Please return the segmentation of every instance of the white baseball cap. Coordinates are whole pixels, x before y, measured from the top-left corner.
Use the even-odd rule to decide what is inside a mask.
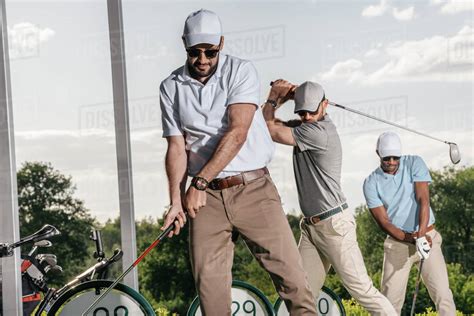
[[[402,156],[401,146],[401,142],[399,137],[396,133],[392,132],[383,132],[379,137],[377,141],[377,149],[378,153],[381,158],[392,156],[398,157]]]
[[[301,111],[306,111],[313,112],[317,111],[319,105],[325,96],[324,90],[322,86],[315,82],[307,81],[297,87],[295,91],[294,102],[295,100],[295,106],[294,113]]]
[[[222,32],[221,22],[217,14],[211,11],[205,9],[201,9],[190,14],[187,18],[185,22],[183,33],[183,37],[185,41],[186,48],[194,46],[198,44],[207,43],[205,44],[219,45]]]

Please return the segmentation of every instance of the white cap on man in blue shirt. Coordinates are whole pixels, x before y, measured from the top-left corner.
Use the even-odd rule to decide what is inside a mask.
[[[221,22],[216,13],[205,9],[201,9],[194,12],[189,15],[186,20],[183,32],[183,39],[184,39],[186,48],[188,48],[203,43],[215,45],[219,45],[222,34],[222,29]]]
[[[401,142],[399,137],[396,133],[388,131],[390,132],[385,132],[380,135],[377,141],[377,147],[378,155],[382,158],[391,156],[400,157],[402,156]]]

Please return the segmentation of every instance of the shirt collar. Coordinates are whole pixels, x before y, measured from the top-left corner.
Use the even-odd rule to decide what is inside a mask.
[[[224,65],[227,58],[227,54],[220,53],[219,55],[219,59],[216,71],[215,72],[211,77],[208,82],[208,83],[213,82],[219,78],[222,77],[222,73],[223,65]],[[182,69],[178,74],[178,79],[184,82],[192,81],[197,82],[199,82],[198,81],[191,77],[186,62],[185,64],[182,68]]]

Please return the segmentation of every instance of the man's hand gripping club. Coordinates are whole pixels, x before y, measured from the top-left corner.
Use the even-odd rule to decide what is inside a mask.
[[[165,214],[165,220],[163,225],[160,229],[163,231],[174,222],[175,226],[174,230],[169,233],[168,237],[171,237],[175,235],[179,235],[181,228],[183,228],[187,221],[186,213],[191,217],[191,218],[195,218],[200,208],[206,205],[207,196],[205,191],[198,190],[192,186],[190,186],[187,191],[185,196],[183,199],[183,204],[171,205],[168,210]],[[186,210],[186,212],[183,209],[183,205]]]

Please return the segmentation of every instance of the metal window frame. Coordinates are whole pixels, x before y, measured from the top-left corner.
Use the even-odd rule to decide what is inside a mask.
[[[121,230],[121,245],[124,252],[122,263],[124,269],[132,265],[137,256],[135,218],[134,209],[133,180],[131,150],[129,114],[126,69],[124,38],[122,6],[122,0],[107,0],[108,17],[112,72],[113,94],[114,114],[118,177]],[[135,289],[138,289],[138,274],[136,268],[131,273],[126,276],[124,280],[125,284]]]
[[[12,242],[20,240],[19,223],[18,200],[15,149],[13,115],[13,108],[11,94],[11,87],[9,61],[8,36],[8,32],[5,0],[0,0],[0,211],[2,215],[1,221],[0,238],[0,242]],[[20,269],[19,268],[21,264],[20,249],[16,248],[12,257],[4,258],[0,259],[1,263],[3,315],[23,315],[22,302],[22,286]]]

